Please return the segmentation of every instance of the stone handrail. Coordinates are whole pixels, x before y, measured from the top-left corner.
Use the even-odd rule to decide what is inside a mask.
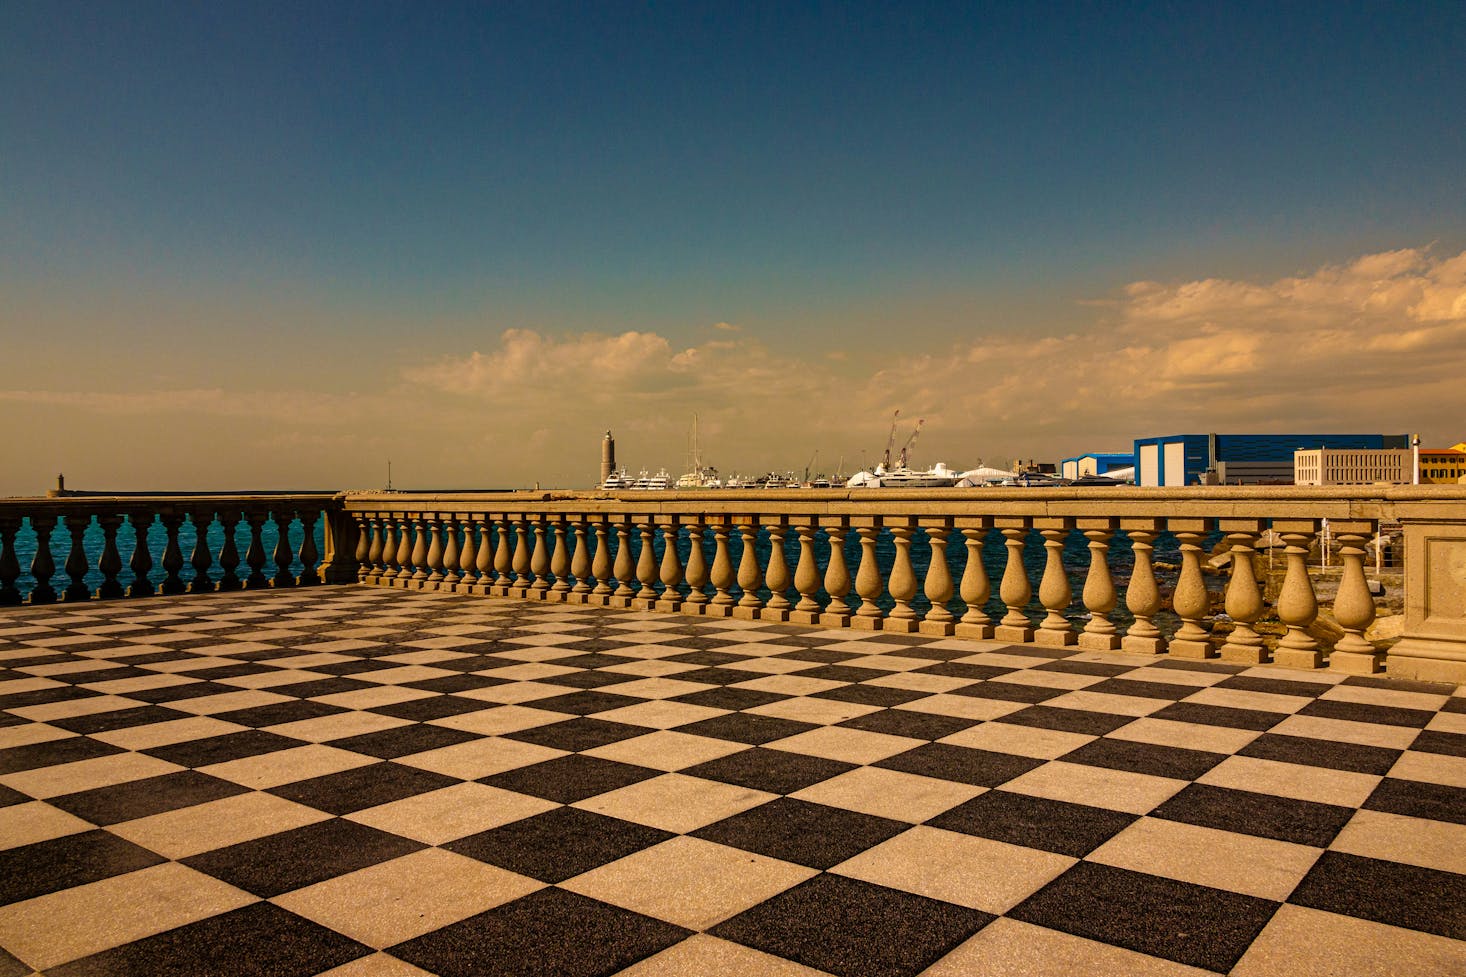
[[[593,493],[365,493],[345,495],[343,510],[356,527],[355,558],[361,584],[883,630],[1202,658],[1370,673],[1386,668],[1386,652],[1364,637],[1376,614],[1364,571],[1365,548],[1383,521],[1404,526],[1406,555],[1405,636],[1388,652],[1389,671],[1400,676],[1466,682],[1466,491],[1455,485],[1387,488],[1323,487],[1092,488],[941,490],[834,490]],[[1224,601],[1232,630],[1214,636],[1202,565],[1202,540],[1219,530],[1238,556],[1248,556],[1268,528],[1285,541],[1287,569],[1275,611],[1288,631],[1271,650],[1254,627],[1266,609],[1249,559],[1233,558]],[[1345,634],[1327,650],[1309,632],[1320,607],[1304,559],[1326,519],[1344,565],[1332,612]],[[1181,568],[1169,600],[1181,626],[1168,640],[1154,623],[1163,601],[1150,550],[1160,533],[1171,532],[1180,542]],[[1077,529],[1087,540],[1091,558],[1080,597],[1089,619],[1079,628],[1065,616],[1074,595],[1061,556],[1065,539]],[[993,589],[980,555],[990,531],[1001,533],[1006,554],[997,592],[1007,612],[995,622],[983,610]],[[1130,538],[1136,563],[1124,595],[1118,594],[1106,554],[1117,530]],[[1041,535],[1046,556],[1036,592],[1044,617],[1036,626],[1025,612],[1035,592],[1022,558],[1031,531]],[[920,582],[911,563],[912,540],[920,531],[935,552]],[[944,555],[959,542],[967,557],[955,582]],[[844,539],[853,532],[861,548],[853,576],[844,554]],[[1111,615],[1122,599],[1133,621],[1122,635]],[[895,552],[887,567],[876,558],[882,532]],[[919,590],[931,604],[923,615],[912,604]],[[960,617],[947,607],[955,594],[963,601]],[[798,540],[792,567],[785,540]],[[759,559],[761,533],[769,552]]]
[[[175,594],[347,582],[355,579],[355,565],[342,566],[339,560],[340,531],[353,531],[341,518],[340,493],[288,493],[141,495],[100,495],[75,493],[44,498],[0,499],[0,605]],[[17,552],[18,537],[25,522],[35,534],[35,550],[27,569],[36,582],[26,594],[16,584],[24,573]],[[63,556],[53,551],[53,532],[59,524],[70,534],[70,545]],[[135,538],[125,565],[118,544],[118,531],[129,525]],[[186,561],[180,545],[179,532],[189,522],[196,540]],[[299,518],[303,535],[298,551],[289,546],[289,527]],[[207,532],[216,522],[222,530],[219,552],[210,552]],[[249,541],[241,555],[234,536],[239,525],[248,527]],[[161,546],[150,545],[149,529],[158,521],[164,530]],[[59,593],[52,581],[59,565],[70,581]],[[267,562],[264,538],[268,525],[276,538]],[[85,543],[89,531],[95,543],[98,530],[102,537],[93,557]],[[317,546],[314,529],[318,521],[322,523],[324,546]],[[88,574],[103,578],[95,590],[86,581]],[[164,572],[158,584],[150,579],[155,566]],[[290,569],[297,561],[303,569],[297,576]],[[124,566],[131,581],[123,587]],[[218,569],[218,580],[209,572]]]

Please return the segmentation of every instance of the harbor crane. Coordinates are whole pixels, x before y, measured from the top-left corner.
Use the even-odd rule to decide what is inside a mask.
[[[882,465],[885,469],[889,470],[891,465],[891,455],[895,442],[897,424],[901,410],[897,409],[893,414],[892,422],[887,444],[885,448]]]
[[[908,468],[908,454],[916,442],[920,432],[924,423],[924,419],[919,419],[912,433],[902,447],[900,451],[898,468],[903,469]]]

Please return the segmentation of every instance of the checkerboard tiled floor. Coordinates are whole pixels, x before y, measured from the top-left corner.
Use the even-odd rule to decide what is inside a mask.
[[[19,609],[0,617],[0,975],[132,975],[651,975],[1466,974],[1466,700],[1448,687],[971,642],[342,587]]]

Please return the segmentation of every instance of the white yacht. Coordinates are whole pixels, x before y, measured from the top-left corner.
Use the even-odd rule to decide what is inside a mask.
[[[916,470],[902,465],[888,470],[883,464],[878,464],[873,471],[858,472],[845,483],[847,488],[926,488],[955,486],[962,477],[961,473],[955,472],[939,461],[932,469]]]
[[[651,491],[668,491],[671,487],[671,478],[666,469],[662,469],[654,475],[650,475],[646,470],[642,470],[637,479],[627,486],[630,490]]]

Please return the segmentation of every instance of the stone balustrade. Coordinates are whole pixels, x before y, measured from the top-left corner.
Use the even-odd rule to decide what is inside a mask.
[[[344,569],[335,561],[339,530],[353,531],[350,523],[341,521],[341,495],[334,493],[278,495],[107,496],[78,494],[40,499],[0,499],[0,606],[86,600],[339,583],[354,580],[355,563]],[[298,524],[299,546],[290,545],[292,524]],[[55,586],[58,567],[67,577],[63,587]]]
[[[622,494],[522,493],[506,495],[372,493],[346,496],[345,511],[357,527],[358,580],[370,585],[909,633],[1181,657],[1370,673],[1384,671],[1388,655],[1365,636],[1377,614],[1365,571],[1366,547],[1382,521],[1403,523],[1407,536],[1407,631],[1388,656],[1392,674],[1466,682],[1466,492],[1455,488],[1217,488],[1200,489],[1064,489],[761,493],[711,492]],[[1326,520],[1343,567],[1331,611],[1344,634],[1328,649],[1310,632],[1320,607],[1305,557]],[[1267,529],[1285,540],[1285,577],[1273,610],[1287,632],[1271,644],[1256,627],[1267,611],[1251,556]],[[1218,532],[1227,539],[1233,556],[1221,595],[1225,617],[1216,614],[1203,566]],[[1179,569],[1172,583],[1158,574],[1152,552],[1162,533],[1179,543]],[[1131,557],[1123,592],[1115,581],[1109,548],[1123,534]],[[1076,532],[1087,542],[1088,570],[1066,569],[1063,551]],[[995,587],[984,555],[999,539],[1003,556]],[[920,544],[926,555],[919,572],[912,551]],[[1042,552],[1041,569],[1030,570],[1034,548]],[[1083,576],[1077,602],[1071,574]]]

